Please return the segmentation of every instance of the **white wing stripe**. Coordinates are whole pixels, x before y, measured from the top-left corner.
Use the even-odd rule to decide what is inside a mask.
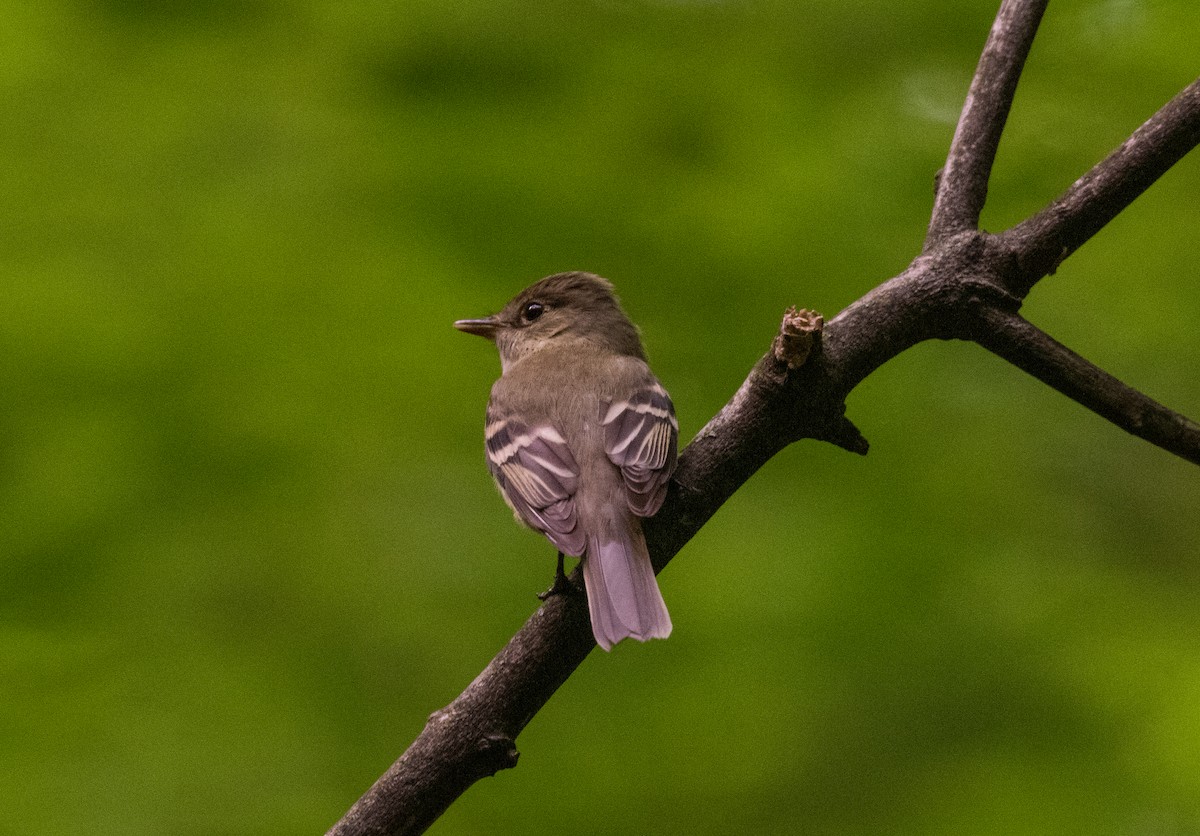
[[[539,456],[531,454],[530,459],[554,475],[564,479],[572,478],[576,475],[572,469],[558,462]]]
[[[627,401],[621,401],[611,405],[602,420],[603,425],[611,424],[622,413],[648,414],[656,418],[669,420],[673,424],[677,423],[675,417],[671,411],[650,403],[632,404]]]
[[[504,476],[517,487],[521,495],[527,499],[531,504],[546,504],[553,502],[555,498],[549,487],[541,477],[520,465],[510,465],[503,468]]]
[[[660,423],[655,425],[645,438],[637,456],[638,461],[658,462],[665,458],[668,436],[665,425]]]
[[[644,421],[640,421],[630,429],[626,436],[610,448],[609,453],[610,457],[622,454],[631,443],[638,438],[642,431],[644,426]]]
[[[545,439],[555,444],[565,444],[565,439],[552,427],[547,426],[538,428],[525,435],[519,436],[506,445],[494,451],[488,451],[489,458],[498,465],[504,464],[523,448],[530,446],[540,438]],[[489,426],[489,438],[497,434],[503,427],[499,427],[494,430]]]
[[[508,419],[497,419],[489,423],[485,428],[485,440],[489,441],[496,435],[507,427],[508,423]]]

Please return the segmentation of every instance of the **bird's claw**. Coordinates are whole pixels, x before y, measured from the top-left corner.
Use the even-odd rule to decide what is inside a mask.
[[[574,594],[579,591],[575,585],[566,575],[564,569],[564,557],[561,551],[558,555],[555,577],[552,585],[546,590],[536,595],[540,600],[545,601],[556,595],[565,595]]]

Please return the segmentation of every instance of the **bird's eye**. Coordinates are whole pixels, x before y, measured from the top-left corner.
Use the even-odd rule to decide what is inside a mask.
[[[538,302],[529,302],[522,308],[522,318],[525,322],[530,323],[538,319],[543,314],[545,309],[543,304]]]

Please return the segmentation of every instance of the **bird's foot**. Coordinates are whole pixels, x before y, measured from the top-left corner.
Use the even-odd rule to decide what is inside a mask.
[[[553,584],[546,591],[536,594],[540,600],[544,601],[556,595],[564,595],[575,594],[579,592],[578,588],[571,581],[564,572],[564,555],[560,552],[558,557],[555,576]]]

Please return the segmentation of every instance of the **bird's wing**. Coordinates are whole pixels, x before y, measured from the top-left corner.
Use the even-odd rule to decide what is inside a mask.
[[[627,501],[635,514],[644,517],[655,514],[665,498],[668,483],[676,465],[678,426],[670,396],[657,381],[651,380],[635,390],[628,398],[602,403],[602,425],[604,429],[606,453],[611,461],[620,468],[624,480]]]
[[[574,499],[578,485],[579,467],[564,438],[552,425],[546,423],[529,426],[514,416],[500,413],[489,405],[486,423],[486,449],[488,466],[504,497],[521,521],[543,533],[560,551],[572,556],[582,555],[586,545],[585,533],[579,522]]]

